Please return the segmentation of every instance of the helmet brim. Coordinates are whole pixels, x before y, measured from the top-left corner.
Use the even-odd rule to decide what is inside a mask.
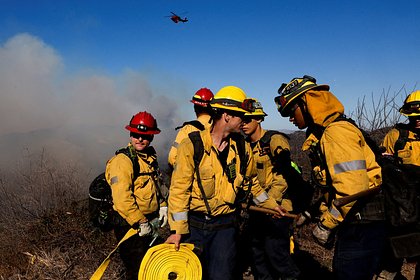
[[[190,102],[196,105],[204,107],[208,107],[209,106],[209,102],[203,102],[195,100],[190,100]]]
[[[245,113],[246,113],[250,112],[246,110],[238,107],[228,106],[227,106],[220,104],[217,103],[209,105],[213,108],[221,109],[229,111],[235,111]]]

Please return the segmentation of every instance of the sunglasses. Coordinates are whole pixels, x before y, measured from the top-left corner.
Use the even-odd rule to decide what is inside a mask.
[[[242,119],[244,123],[248,123],[252,122],[253,118],[251,117],[246,116]]]
[[[411,103],[413,104],[408,104],[403,107],[403,109],[404,109],[406,113],[416,113],[420,112],[420,103],[413,103],[415,104]]]
[[[137,139],[140,139],[149,141],[149,142],[153,140],[154,136],[153,134],[142,134],[131,132],[130,133],[130,137]]]

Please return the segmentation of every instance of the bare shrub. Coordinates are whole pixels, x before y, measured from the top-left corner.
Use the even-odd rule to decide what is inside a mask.
[[[59,210],[63,211],[67,207],[67,211],[71,211],[72,203],[80,200],[86,197],[86,192],[85,187],[87,174],[80,170],[75,165],[67,164],[62,162],[58,163],[44,151],[39,154],[31,154],[28,150],[22,159],[18,164],[12,178],[0,180],[0,191],[1,195],[0,206],[4,211],[0,212],[0,220],[2,224],[14,225],[24,223],[35,219],[39,219]]]
[[[39,154],[31,154],[27,151],[12,176],[0,174],[0,206],[2,210],[0,216],[0,276],[10,279],[86,279],[97,267],[110,251],[114,248],[116,241],[112,233],[103,233],[91,227],[88,220],[87,201],[88,174],[69,163],[58,163],[44,151]],[[114,264],[115,270],[108,273],[118,280],[119,270],[118,259]]]
[[[378,143],[380,143],[386,134],[395,124],[406,121],[399,112],[399,109],[402,105],[405,98],[411,91],[408,92],[404,84],[399,90],[391,92],[391,86],[387,90],[383,89],[381,94],[378,96],[372,93],[370,96],[370,102],[368,102],[366,95],[358,99],[356,108],[350,112],[349,116],[354,119],[360,128],[370,133],[370,136]],[[416,87],[415,84],[413,91]]]

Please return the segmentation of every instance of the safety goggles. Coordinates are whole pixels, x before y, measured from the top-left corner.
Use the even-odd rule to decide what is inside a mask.
[[[255,101],[257,100],[251,99],[246,99],[242,102],[241,107],[241,108],[249,112],[254,112],[258,109],[264,110],[260,102]]]
[[[130,132],[130,137],[137,139],[141,139],[140,138],[143,140],[152,141],[154,137],[154,135],[152,134],[143,134],[132,132]]]
[[[277,110],[280,112],[282,108],[283,108],[287,101],[285,97],[282,95],[275,97],[274,100],[277,107]]]

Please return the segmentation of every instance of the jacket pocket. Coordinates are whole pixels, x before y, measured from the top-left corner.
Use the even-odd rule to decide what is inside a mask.
[[[205,195],[207,199],[213,198],[215,194],[215,176],[214,172],[211,167],[205,167],[200,169],[200,179]],[[202,197],[201,190],[197,190],[200,192],[200,197]]]

